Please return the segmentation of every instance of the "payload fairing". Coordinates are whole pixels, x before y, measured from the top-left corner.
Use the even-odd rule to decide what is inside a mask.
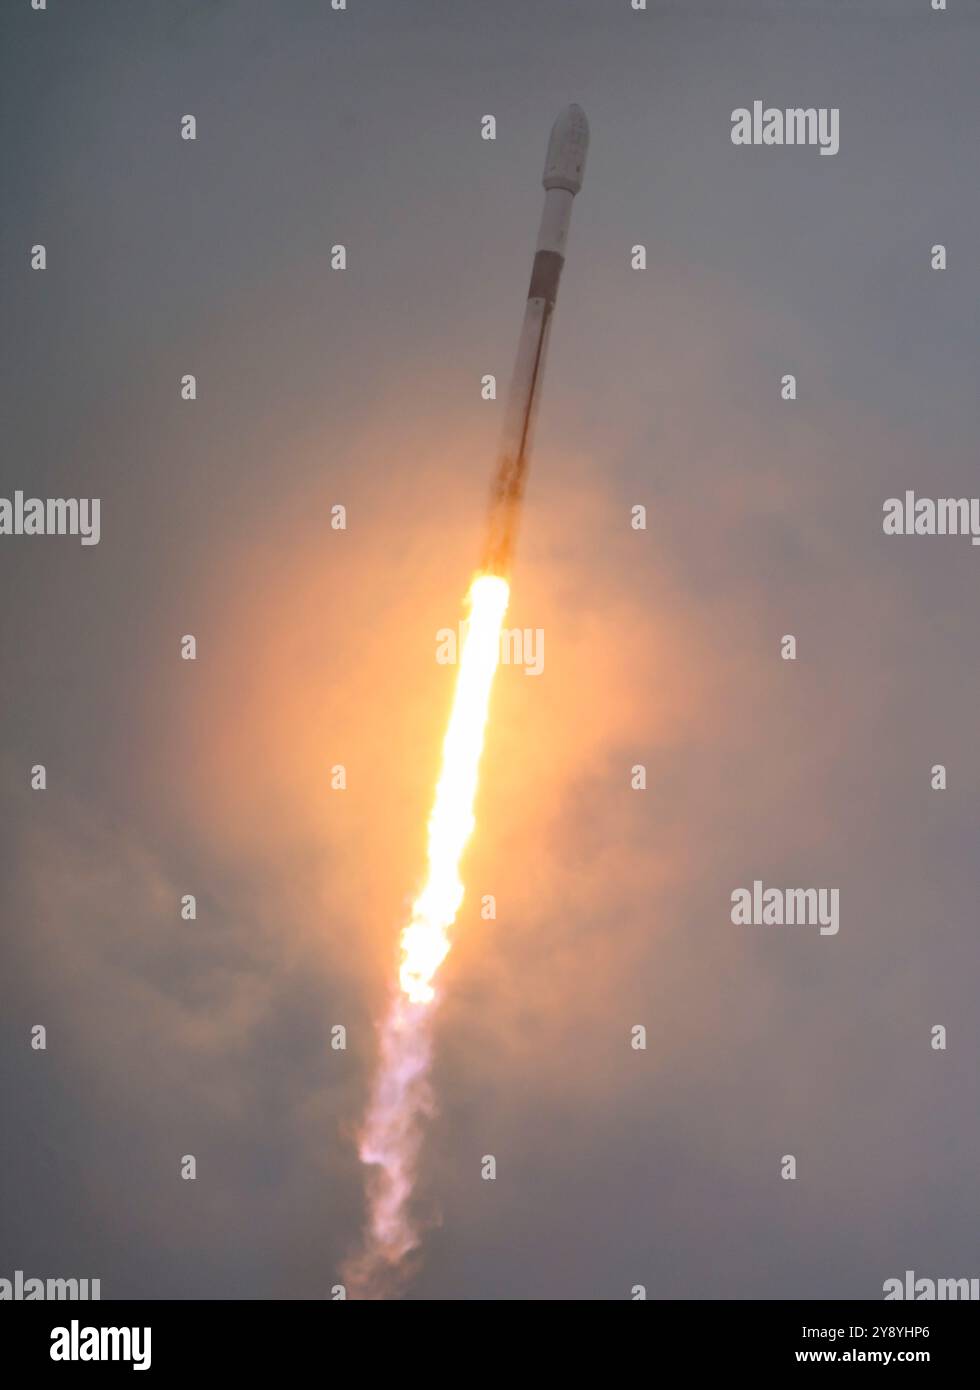
[[[546,191],[521,334],[507,400],[499,462],[492,489],[487,545],[483,567],[484,572],[506,577],[510,564],[532,442],[534,421],[541,385],[552,316],[564,259],[573,199],[581,187],[589,138],[588,122],[582,109],[573,103],[560,114],[551,130],[542,182]]]

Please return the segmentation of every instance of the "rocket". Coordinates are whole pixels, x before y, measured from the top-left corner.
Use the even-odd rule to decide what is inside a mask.
[[[550,135],[542,181],[546,193],[514,369],[508,393],[497,469],[492,487],[484,572],[506,577],[510,564],[531,449],[534,423],[540,393],[552,319],[564,259],[573,200],[581,187],[590,132],[585,114],[577,104],[570,105],[557,117]]]

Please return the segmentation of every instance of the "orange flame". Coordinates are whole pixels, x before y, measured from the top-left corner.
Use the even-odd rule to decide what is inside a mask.
[[[469,628],[463,648],[453,707],[443,746],[442,768],[428,829],[428,874],[425,886],[413,906],[411,919],[401,936],[402,962],[399,975],[401,989],[413,1003],[430,1003],[434,996],[433,977],[450,950],[449,933],[465,894],[460,875],[460,860],[475,825],[474,806],[492,683],[499,659],[501,625],[508,601],[508,585],[504,579],[487,575],[476,578],[471,588]]]
[[[348,1266],[347,1277],[357,1292],[371,1294],[418,1243],[418,1232],[408,1212],[421,1138],[419,1120],[432,1109],[427,1080],[430,1057],[430,1006],[435,998],[434,978],[451,947],[450,933],[465,894],[459,865],[475,824],[474,808],[492,685],[499,659],[501,630],[509,596],[508,582],[495,575],[478,575],[471,587],[469,624],[461,655],[452,709],[442,751],[442,765],[428,828],[428,867],[425,885],[413,905],[410,920],[401,933],[400,993],[396,994],[381,1031],[381,1055],[359,1147],[361,1161],[376,1167],[369,1181],[369,1210],[364,1250]]]

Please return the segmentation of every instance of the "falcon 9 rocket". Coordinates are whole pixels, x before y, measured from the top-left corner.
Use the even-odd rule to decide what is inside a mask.
[[[586,113],[574,103],[559,114],[550,134],[542,182],[546,192],[521,333],[507,401],[499,459],[491,493],[487,544],[482,571],[505,578],[510,565],[530,454],[535,414],[540,391],[553,311],[563,264],[574,196],[581,188],[589,137]]]
[[[432,1050],[432,1010],[437,998],[436,977],[451,948],[451,935],[465,894],[460,863],[475,825],[475,799],[493,681],[500,656],[502,624],[509,596],[508,574],[530,452],[532,427],[568,232],[572,201],[581,186],[589,129],[582,109],[572,104],[559,116],[552,129],[544,171],[545,201],[514,372],[507,401],[501,452],[492,489],[487,547],[481,572],[476,575],[469,592],[470,611],[428,830],[427,877],[401,933],[398,984],[380,1031],[380,1059],[358,1145],[361,1160],[369,1166],[367,1222],[362,1246],[345,1265],[345,1278],[355,1296],[376,1297],[397,1286],[407,1271],[406,1258],[420,1245],[420,1227],[412,1208],[417,1166],[422,1145],[422,1121],[433,1108],[429,1080]]]

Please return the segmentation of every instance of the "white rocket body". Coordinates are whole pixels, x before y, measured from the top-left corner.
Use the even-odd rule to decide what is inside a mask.
[[[583,110],[573,103],[560,114],[551,131],[542,182],[546,191],[525,312],[506,405],[498,468],[492,490],[488,541],[484,570],[504,576],[509,567],[529,459],[554,306],[565,255],[573,198],[581,187],[589,138],[588,124]]]

